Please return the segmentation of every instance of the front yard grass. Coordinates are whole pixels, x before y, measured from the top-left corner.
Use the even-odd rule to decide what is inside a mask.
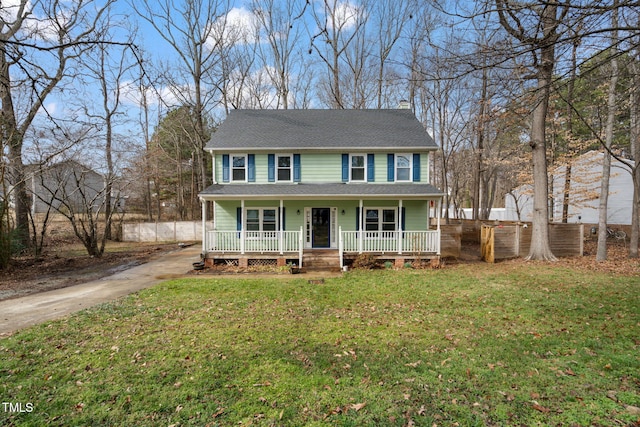
[[[0,421],[2,425],[31,426],[53,425],[182,426],[278,425],[503,426],[507,425],[626,426],[640,421],[640,279],[529,264],[502,268],[477,264],[430,270],[352,272],[319,285],[307,284],[308,277],[296,276],[287,279],[207,278],[170,281],[121,300],[79,313],[66,319],[27,329],[0,341],[1,400]]]

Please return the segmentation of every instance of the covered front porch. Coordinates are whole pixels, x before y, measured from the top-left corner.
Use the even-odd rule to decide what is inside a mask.
[[[216,194],[201,194],[203,218],[203,257],[212,263],[236,260],[241,265],[270,260],[278,265],[294,264],[300,267],[312,265],[316,258],[333,259],[333,266],[340,267],[359,254],[370,253],[385,259],[394,258],[434,258],[440,256],[440,223],[435,220],[435,227],[430,225],[430,218],[439,218],[440,194],[423,194],[419,191],[396,198],[389,194],[394,189],[389,185],[379,185],[385,192],[363,195],[358,192],[364,189],[370,190],[372,185],[337,185],[342,192],[327,193],[322,185],[287,185],[282,191],[286,193],[297,192],[284,198],[281,194],[238,194],[242,186],[225,186]],[[264,186],[269,190],[284,186]],[[412,189],[419,190],[422,186],[412,185]],[[222,192],[235,190],[231,195]]]

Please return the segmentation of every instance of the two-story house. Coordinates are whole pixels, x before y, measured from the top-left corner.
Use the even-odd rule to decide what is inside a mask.
[[[268,259],[283,265],[288,262],[308,266],[320,255],[334,260],[336,266],[342,266],[360,253],[372,253],[382,258],[402,262],[409,259],[440,257],[440,226],[436,219],[443,193],[429,183],[430,156],[438,147],[409,109],[392,110],[233,110],[217,130],[206,148],[213,156],[213,184],[199,195],[203,204],[203,255],[209,264],[221,260],[237,260],[241,266]],[[211,210],[214,218],[206,218]]]

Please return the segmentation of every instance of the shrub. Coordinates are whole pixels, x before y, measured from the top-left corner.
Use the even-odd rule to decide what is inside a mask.
[[[370,270],[378,267],[376,256],[371,254],[367,254],[363,253],[364,254],[359,254],[356,258],[353,263],[353,268],[357,269],[361,269]]]

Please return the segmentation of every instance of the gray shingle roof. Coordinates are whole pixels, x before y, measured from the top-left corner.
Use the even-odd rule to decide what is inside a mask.
[[[227,199],[250,198],[272,199],[283,198],[289,199],[314,197],[315,198],[352,199],[360,197],[365,198],[387,198],[391,199],[441,197],[442,192],[430,184],[409,183],[405,184],[376,184],[368,183],[356,184],[348,183],[306,184],[302,183],[296,184],[228,184],[224,185],[216,184],[205,189],[200,195],[205,197],[209,196],[214,199],[219,198]]]
[[[284,150],[315,149],[391,149],[395,150],[410,149],[433,150],[438,147],[411,110],[404,109],[392,110],[332,110],[307,109],[303,110],[233,110],[219,127],[207,145],[207,150]]]

